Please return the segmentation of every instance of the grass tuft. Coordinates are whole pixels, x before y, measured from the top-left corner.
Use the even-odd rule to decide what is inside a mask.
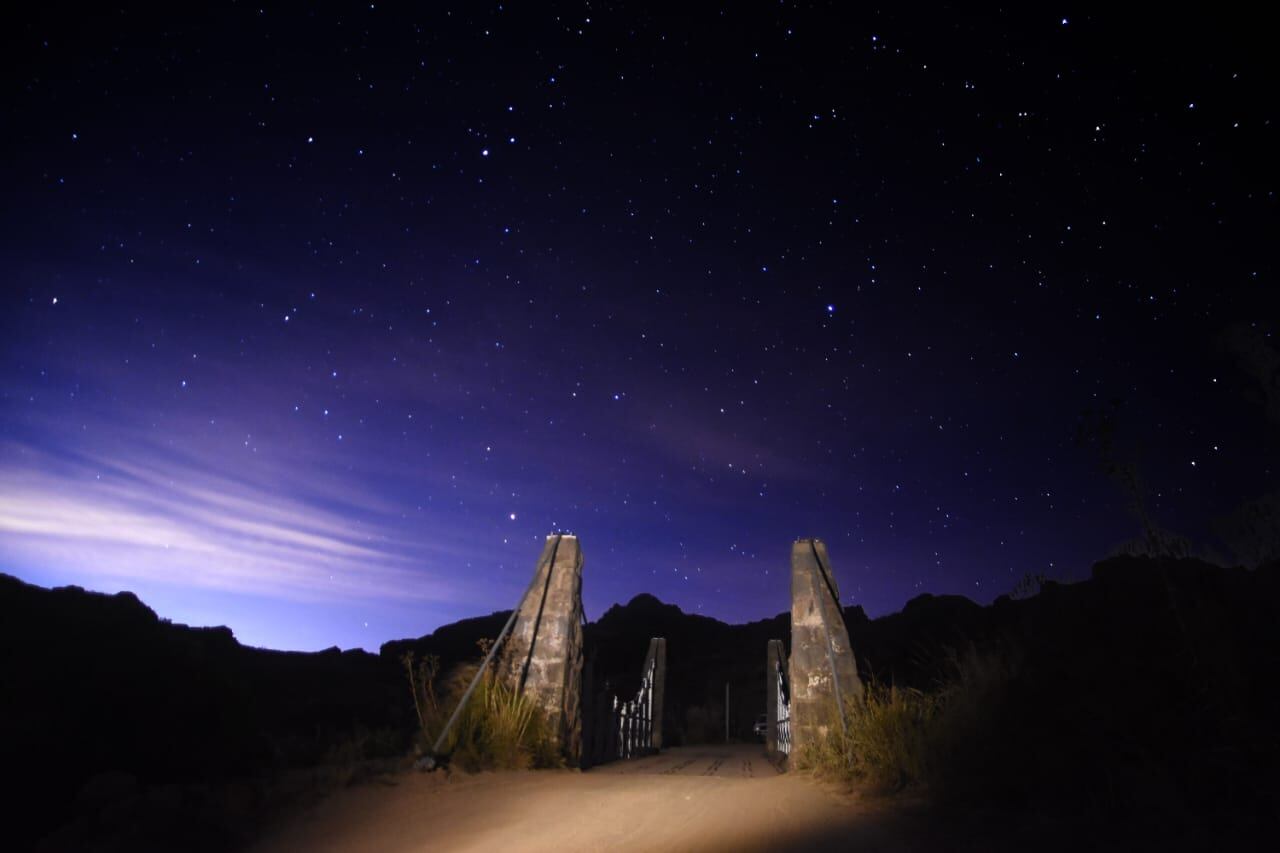
[[[866,687],[861,698],[846,705],[844,727],[833,718],[825,736],[802,746],[796,757],[796,766],[824,777],[864,785],[873,791],[892,792],[914,787],[944,789],[964,774],[958,768],[970,766],[970,752],[990,723],[984,712],[997,699],[1012,675],[1013,667],[1005,655],[980,654],[972,650],[964,655],[951,654],[948,677],[935,690],[927,691],[872,683]]]
[[[441,749],[450,756],[453,763],[467,771],[500,770],[559,767],[564,765],[555,740],[545,716],[532,700],[510,687],[490,668],[485,672]],[[430,749],[476,673],[479,663],[458,666],[443,676],[439,673],[438,660],[431,658],[416,663],[411,652],[402,659],[413,694],[420,725],[419,751]]]

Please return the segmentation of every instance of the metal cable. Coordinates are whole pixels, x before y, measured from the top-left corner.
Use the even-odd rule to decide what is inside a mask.
[[[537,572],[518,604],[509,617],[498,637],[491,646],[489,651],[455,709],[433,745],[431,752],[432,757],[437,756],[450,730],[457,720],[491,661],[512,627],[525,602],[536,586]],[[552,550],[551,565],[553,563],[562,535],[558,534]],[[552,568],[548,565],[548,580]]]

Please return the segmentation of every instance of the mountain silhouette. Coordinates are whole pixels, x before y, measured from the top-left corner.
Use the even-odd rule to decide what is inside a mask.
[[[1125,557],[1099,562],[1086,582],[1043,585],[1037,594],[1019,601],[1003,596],[987,607],[958,596],[918,595],[897,612],[870,620],[860,607],[845,608],[844,617],[864,681],[930,691],[953,675],[957,658],[972,650],[1016,660],[1016,674],[982,710],[994,727],[988,740],[976,746],[987,781],[1017,803],[1035,795],[1051,809],[1075,803],[1101,779],[1121,773],[1137,791],[1159,788],[1171,802],[1223,808],[1277,797],[1275,718],[1280,720],[1280,565],[1249,571],[1199,562]],[[418,638],[387,642],[376,655],[363,651],[284,652],[244,647],[226,627],[198,628],[167,622],[130,593],[108,595],[71,587],[45,589],[0,574],[0,671],[3,681],[1,763],[21,784],[12,795],[14,839],[26,843],[103,802],[175,785],[215,786],[318,765],[354,741],[369,754],[404,755],[417,723],[400,659],[405,652],[439,655],[443,669],[479,658],[478,640],[496,638],[510,611],[461,620]],[[766,641],[790,641],[789,613],[733,626],[642,594],[608,609],[585,629],[587,657],[597,688],[626,698],[637,689],[649,637],[667,638],[665,733],[668,746],[724,738],[725,684],[729,685],[730,736],[745,739],[764,708]],[[205,840],[236,841],[202,829]]]

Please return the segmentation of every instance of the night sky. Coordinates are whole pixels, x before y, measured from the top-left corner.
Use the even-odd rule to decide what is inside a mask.
[[[1074,5],[979,13],[955,8],[847,12],[854,4],[685,4],[678,15],[613,4],[281,7],[236,3],[201,11],[22,9],[8,21],[2,96],[4,206],[0,245],[0,569],[37,584],[134,591],[166,619],[231,626],[244,643],[303,649],[376,645],[516,604],[548,531],[581,536],[587,617],[641,592],[732,622],[787,610],[790,542],[801,535],[826,539],[845,600],[882,615],[924,591],[991,601],[1029,573],[1071,581],[1139,530],[1122,494],[1074,438],[1081,413],[1119,401],[1117,442],[1139,467],[1159,523],[1230,560],[1210,521],[1276,486],[1279,380],[1264,376],[1277,331],[1277,63],[1264,26],[1245,15],[1185,18],[1167,6],[1127,20]]]

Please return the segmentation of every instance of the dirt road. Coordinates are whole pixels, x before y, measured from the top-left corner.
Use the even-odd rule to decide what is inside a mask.
[[[587,771],[499,773],[470,776],[411,773],[338,793],[280,828],[253,849],[260,851],[413,851],[744,850],[855,849],[861,851],[910,851],[909,817],[885,804],[855,800],[798,774],[780,774],[757,745],[673,748],[653,757],[607,765]]]

